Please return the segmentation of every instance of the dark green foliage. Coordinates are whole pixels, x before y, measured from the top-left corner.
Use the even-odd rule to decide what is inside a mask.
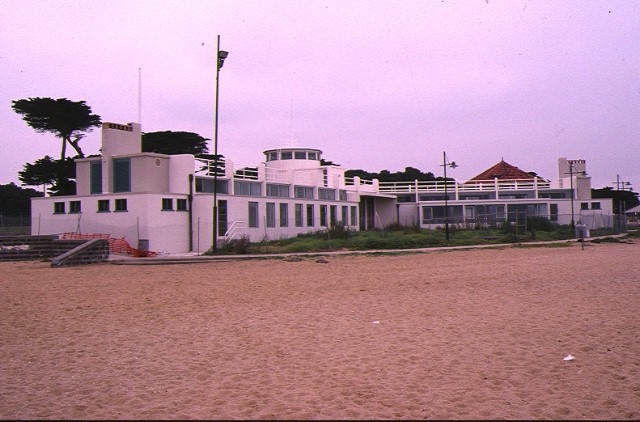
[[[69,195],[74,195],[76,191],[75,176],[75,163],[73,158],[66,158],[62,160],[55,160],[48,155],[43,158],[37,160],[32,164],[28,163],[24,165],[24,169],[19,172],[19,180],[25,185],[33,186],[50,185],[49,190],[52,196]]]
[[[371,173],[361,169],[353,170],[345,170],[345,177],[359,177],[365,180],[370,180],[377,179],[381,182],[390,182],[413,181],[417,180],[422,181],[433,181],[437,180],[432,172],[423,173],[418,169],[411,167],[406,167],[404,171],[392,173],[387,170],[382,170],[378,173]]]
[[[328,231],[328,235],[330,239],[346,239],[351,237],[352,231],[346,226],[340,222],[333,224],[331,224]]]
[[[29,215],[30,213],[31,197],[42,197],[43,193],[30,188],[22,188],[12,183],[4,185],[0,185],[0,214],[4,216],[10,216]]]
[[[246,254],[249,252],[249,248],[251,244],[248,237],[244,236],[237,239],[232,239],[224,243],[221,248],[218,249],[218,252],[224,254]],[[208,250],[210,251],[205,252],[205,255],[213,255],[213,249]]]
[[[89,132],[95,127],[101,124],[101,117],[92,113],[91,108],[83,101],[74,102],[64,98],[57,99],[37,97],[12,101],[12,110],[21,115],[27,124],[39,133],[50,132],[62,140],[61,154],[60,159],[64,159],[66,155],[66,144],[69,143],[75,150],[79,157],[85,157],[79,145],[79,141],[85,136],[83,132]]]
[[[604,198],[613,198],[613,210],[614,214],[620,214],[622,210],[623,212],[640,204],[639,194],[630,190],[614,190],[611,186],[599,189],[592,189],[591,191],[593,199]]]
[[[176,131],[162,131],[158,132],[142,133],[142,152],[152,152],[170,155],[183,154],[203,155],[208,153],[207,141],[210,140],[192,132]],[[212,155],[210,159],[215,159]]]
[[[530,217],[527,217],[527,229],[530,230],[541,231],[545,231],[550,232],[558,229],[559,225],[550,221],[549,219],[541,216],[534,216]]]

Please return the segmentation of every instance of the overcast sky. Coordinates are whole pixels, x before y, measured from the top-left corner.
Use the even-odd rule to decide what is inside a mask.
[[[4,0],[0,8],[0,184],[19,183],[17,172],[26,164],[47,155],[59,159],[60,143],[52,134],[36,134],[11,107],[11,101],[39,96],[84,101],[106,122],[126,123],[141,120],[142,131],[189,131],[214,139],[216,39],[221,36],[221,49],[230,52],[220,72],[218,150],[238,166],[256,166],[265,159],[262,151],[287,145],[323,149],[323,157],[350,169],[401,171],[410,166],[442,176],[442,151],[460,166],[447,175],[466,181],[503,159],[525,171],[534,171],[546,179],[558,178],[557,158],[585,159],[593,187],[615,186],[617,176],[640,189],[640,1],[538,0],[336,0],[170,1]],[[86,155],[99,153],[101,129],[96,129],[80,142]]]

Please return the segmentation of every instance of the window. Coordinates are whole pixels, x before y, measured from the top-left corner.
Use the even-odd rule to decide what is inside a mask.
[[[339,192],[339,200],[342,201],[347,201],[347,194],[346,190],[340,189]]]
[[[314,225],[314,205],[312,204],[307,204],[307,226],[309,227],[313,227]]]
[[[92,161],[90,164],[90,194],[102,194],[102,161]]]
[[[261,194],[261,184],[258,182],[254,182],[240,181],[236,180],[234,183],[234,195],[258,196],[262,195]]]
[[[54,214],[64,214],[65,212],[65,203],[63,202],[54,202]]]
[[[258,203],[256,202],[249,202],[248,205],[248,217],[249,227],[255,228],[259,227],[259,222]]]
[[[292,152],[290,151],[282,151],[281,154],[281,160],[288,160],[293,158]]]
[[[591,209],[594,210],[600,210],[601,208],[601,203],[599,202],[592,202],[591,205]]]
[[[276,227],[276,221],[275,223],[276,218],[275,213],[275,203],[266,203],[266,225],[268,228],[272,228]]]
[[[588,210],[589,208],[589,204],[584,202],[582,203],[581,204],[581,210]]]
[[[298,227],[303,227],[303,204],[295,204],[295,226]]]
[[[162,210],[165,211],[172,211],[173,209],[173,199],[171,198],[162,198]]]
[[[327,225],[327,206],[325,205],[320,205],[320,226],[322,227],[326,227]]]
[[[312,199],[314,198],[313,189],[313,187],[298,186],[294,186],[294,198]]]
[[[267,155],[267,161],[276,161],[278,159],[277,156],[277,152],[269,152]]]
[[[336,192],[335,189],[322,188],[318,188],[318,199],[325,200],[335,200],[335,196]]]
[[[188,210],[187,205],[187,200],[185,199],[176,199],[176,209],[179,211],[186,211]]]
[[[109,212],[110,210],[110,201],[108,200],[98,200],[98,212]]]
[[[81,213],[81,202],[79,201],[70,201],[70,208],[69,212],[74,214]]]
[[[280,214],[279,218],[280,222],[280,227],[288,227],[288,204],[286,203],[282,203],[279,205],[280,211],[279,209]]]
[[[550,204],[550,221],[558,222],[558,205],[556,204]]]
[[[330,208],[330,221],[331,225],[335,225],[337,221],[337,206],[335,205],[331,205]]]
[[[295,159],[302,159],[302,160],[306,159],[306,152],[302,151],[295,151],[294,156]]]
[[[349,225],[348,216],[348,206],[342,206],[341,211],[341,219],[342,223],[344,226],[348,226]]]
[[[217,210],[218,208],[218,233],[226,235],[228,228],[228,221],[227,200],[219,200]]]
[[[227,180],[217,180],[217,185],[215,183],[215,179],[196,178],[195,183],[195,192],[213,193],[216,186],[217,186],[217,193],[228,194],[228,185]]]
[[[308,160],[317,160],[317,156],[315,152],[308,152]]]
[[[275,197],[285,197],[285,198],[289,197],[289,185],[271,184],[267,184],[266,187],[266,196]]]
[[[119,212],[126,211],[127,211],[127,199],[115,199],[115,211],[121,211]]]
[[[431,207],[422,207],[422,223],[424,224],[430,222],[433,218],[433,211]]]
[[[114,159],[113,162],[114,176],[114,192],[131,192],[131,177],[130,159],[126,158],[127,159]]]
[[[351,219],[350,223],[352,226],[356,226],[357,224],[357,206],[351,206]]]

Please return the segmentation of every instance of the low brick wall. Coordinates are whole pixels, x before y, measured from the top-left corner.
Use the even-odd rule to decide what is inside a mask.
[[[36,236],[24,235],[0,235],[0,261],[47,260],[62,256],[66,253],[90,242],[89,240],[83,239],[58,239],[58,235],[40,235]],[[78,256],[71,257],[67,257],[62,261],[64,265],[79,265],[103,261],[107,259],[109,255],[109,248],[107,239],[96,239],[103,242],[95,242],[87,249],[81,249]]]
[[[52,267],[83,265],[101,262],[107,260],[109,256],[109,244],[107,239],[98,239],[86,240],[65,240],[61,242],[67,242],[65,246],[74,243],[80,243],[80,244],[58,256],[52,259],[51,264]],[[56,241],[55,244],[61,241]]]
[[[0,261],[25,260],[33,260],[48,259],[53,256],[53,242],[58,239],[58,235],[41,235],[37,236],[23,235],[2,235],[0,238]]]

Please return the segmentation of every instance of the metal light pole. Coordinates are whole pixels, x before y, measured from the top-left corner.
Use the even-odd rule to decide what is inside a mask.
[[[214,195],[213,218],[213,252],[217,254],[218,220],[218,205],[217,201],[218,179],[218,151],[217,147],[218,131],[218,103],[219,81],[219,70],[222,68],[224,61],[228,55],[228,52],[220,50],[220,34],[217,37],[217,64],[216,75],[215,108],[215,118],[214,141]]]
[[[445,228],[446,240],[449,241],[450,236],[449,232],[448,213],[448,204],[447,183],[447,175],[446,173],[447,167],[451,167],[453,170],[459,166],[454,162],[447,162],[446,152],[443,152],[443,164],[441,165],[444,169],[444,192],[445,214]]]
[[[575,160],[567,160],[570,166],[569,171],[570,178],[571,198],[571,225],[572,231],[575,231],[574,208],[574,202],[575,196],[573,183],[573,179]],[[584,171],[580,171],[575,173],[578,174],[585,175],[588,174]]]

